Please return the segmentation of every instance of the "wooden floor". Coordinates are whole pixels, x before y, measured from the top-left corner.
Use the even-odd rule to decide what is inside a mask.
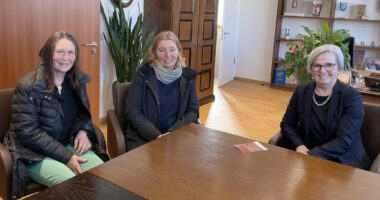
[[[291,92],[271,88],[268,86],[263,86],[258,83],[241,80],[234,80],[220,88],[215,87],[214,91],[215,101],[204,105],[200,107],[200,119],[205,125],[207,127],[223,131],[257,140],[263,142],[267,142],[271,136],[279,130],[279,125],[291,95]],[[106,135],[106,123],[102,123],[100,127]]]
[[[214,90],[215,101],[200,107],[200,119],[207,127],[223,131],[264,142],[268,141],[272,135],[276,133],[279,129],[279,125],[292,93],[290,92],[271,88],[257,83],[240,80],[234,80],[223,86]]]

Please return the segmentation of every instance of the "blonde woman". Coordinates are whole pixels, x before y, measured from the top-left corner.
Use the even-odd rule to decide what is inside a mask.
[[[182,48],[176,35],[173,32],[165,31],[158,34],[154,39],[149,61],[139,68],[129,90],[127,99],[126,112],[127,127],[124,128],[126,140],[126,145],[129,151],[143,144],[158,138],[187,124],[192,123],[196,123],[199,115],[199,108],[196,90],[196,71],[186,66],[184,58],[182,54]]]

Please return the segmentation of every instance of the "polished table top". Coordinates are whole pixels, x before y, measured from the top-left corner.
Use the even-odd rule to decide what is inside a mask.
[[[124,154],[91,170],[90,173],[149,199],[283,199],[380,199],[380,175],[346,166],[270,145],[263,144],[270,150],[243,154],[235,148],[233,144],[245,143],[252,140],[245,138],[214,130],[198,125],[190,124],[170,134]]]
[[[143,200],[147,199],[136,194],[118,186],[98,177],[87,172],[86,172],[73,178],[61,183],[54,186],[41,191],[33,195],[22,199],[35,200],[50,200],[48,199],[57,200],[77,200],[81,199],[86,200],[103,200],[107,199],[118,200]]]

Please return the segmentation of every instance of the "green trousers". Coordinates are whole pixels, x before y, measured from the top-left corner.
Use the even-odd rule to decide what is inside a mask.
[[[45,186],[50,187],[57,184],[62,182],[75,176],[75,173],[65,164],[46,156],[43,160],[36,163],[31,164],[27,166],[29,174],[31,179]],[[83,172],[95,167],[103,163],[103,162],[93,151],[89,150],[79,156],[88,160],[86,163],[81,163],[80,165]],[[75,152],[72,145],[68,145],[67,147],[70,151]]]

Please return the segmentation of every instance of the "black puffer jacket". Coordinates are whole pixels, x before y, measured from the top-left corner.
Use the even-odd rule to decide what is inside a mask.
[[[4,143],[12,154],[14,160],[13,181],[13,197],[19,197],[25,192],[28,177],[25,165],[41,160],[45,157],[50,157],[61,162],[66,164],[74,154],[53,137],[56,132],[61,132],[63,127],[63,110],[59,103],[47,89],[47,84],[45,80],[45,72],[43,66],[38,66],[35,70],[21,79],[16,86],[12,102],[12,119],[10,128],[4,139]],[[70,143],[72,143],[77,133],[80,129],[87,131],[93,147],[96,146],[94,138],[88,97],[86,93],[86,84],[88,81],[88,76],[82,72],[78,75],[80,82],[80,88],[76,91],[83,104],[87,112],[79,114],[72,127],[70,133]],[[100,148],[95,149],[102,151]]]
[[[126,121],[127,119],[126,127],[124,127],[126,140],[126,145],[129,151],[145,143],[155,139],[161,134],[157,127],[159,127],[159,121],[160,111],[158,89],[156,76],[153,68],[149,64],[145,64],[139,68],[129,90],[126,107]],[[199,108],[196,89],[196,71],[187,67],[183,69],[180,79],[180,103],[178,112],[177,121],[167,130],[171,132],[189,123],[197,123],[199,115]]]

